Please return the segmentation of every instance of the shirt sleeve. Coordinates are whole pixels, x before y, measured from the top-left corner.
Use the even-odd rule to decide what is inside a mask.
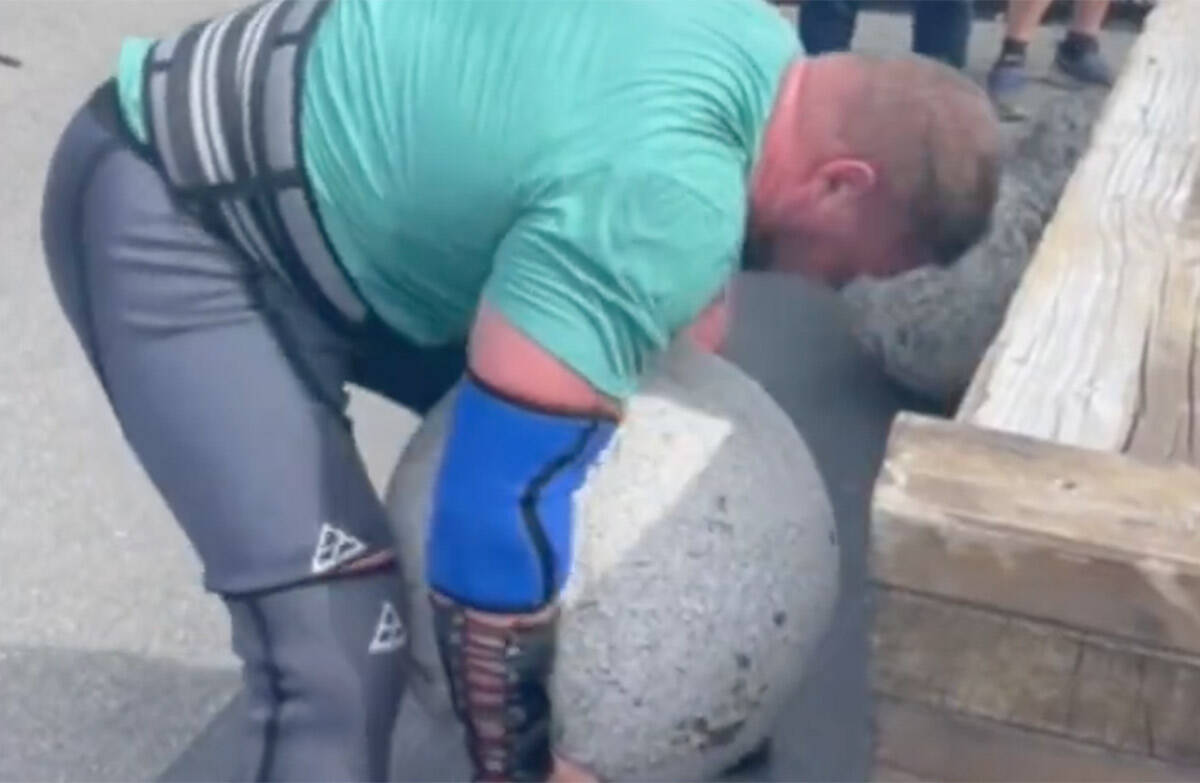
[[[155,43],[154,39],[143,37],[130,37],[123,40],[119,52],[116,75],[119,102],[123,117],[136,139],[143,144],[147,144],[148,136],[144,113],[143,73],[148,55]]]
[[[519,330],[607,395],[624,400],[634,391],[650,357],[662,349],[712,301],[736,268],[746,218],[746,194],[742,174],[735,163],[680,166],[687,174],[655,168],[598,173],[566,185],[525,212],[501,242],[483,298]]]

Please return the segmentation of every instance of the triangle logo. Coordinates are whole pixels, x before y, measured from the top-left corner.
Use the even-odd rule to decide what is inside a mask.
[[[407,632],[392,602],[384,601],[373,637],[368,649],[369,654],[377,654],[394,652],[402,648],[407,643]]]
[[[359,539],[342,530],[327,523],[321,525],[316,548],[312,561],[312,574],[322,574],[354,558],[366,550],[366,545]]]

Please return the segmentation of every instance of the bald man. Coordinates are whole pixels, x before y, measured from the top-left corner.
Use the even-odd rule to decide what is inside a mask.
[[[950,264],[985,231],[997,190],[999,139],[986,95],[951,69],[922,59],[878,61],[844,54],[805,60],[786,20],[762,0],[586,0],[568,3],[338,0],[332,3],[261,3],[160,40],[130,39],[121,48],[116,77],[100,87],[64,131],[48,176],[42,228],[49,266],[61,303],[134,451],[204,563],[204,586],[225,601],[244,674],[247,710],[236,754],[243,779],[376,780],[386,777],[390,730],[405,677],[403,600],[385,513],[359,460],[345,408],[347,383],[370,387],[421,414],[457,384],[448,440],[437,477],[427,553],[429,587],[441,652],[478,780],[546,780],[580,772],[553,754],[546,682],[554,663],[558,593],[571,571],[572,495],[608,442],[650,359],[680,338],[719,348],[728,314],[722,300],[746,239],[790,252],[757,257],[757,264],[838,285],[860,275],[891,275],[925,264]]]

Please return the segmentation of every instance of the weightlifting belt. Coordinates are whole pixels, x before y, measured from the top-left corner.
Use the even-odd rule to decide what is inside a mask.
[[[160,41],[150,50],[144,71],[143,89],[149,150],[181,204],[252,259],[277,274],[310,303],[330,325],[345,335],[359,332],[376,319],[338,261],[318,218],[310,185],[301,164],[299,111],[305,54],[328,0],[271,0],[190,27],[178,35]]]

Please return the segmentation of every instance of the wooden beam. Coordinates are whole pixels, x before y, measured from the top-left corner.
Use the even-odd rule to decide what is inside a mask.
[[[931,783],[1040,783],[1047,781],[1102,783],[1192,783],[1200,777],[1200,768],[1178,768],[1151,759],[1110,752],[1089,745],[941,710],[885,699],[879,701],[876,713],[876,758],[874,783],[909,783],[922,780]],[[907,765],[907,770],[892,765],[889,759]]]
[[[1200,0],[1161,0],[1147,20],[1005,316],[953,422],[902,414],[894,425],[872,506],[871,571],[879,588],[872,661],[878,705],[875,765],[880,778],[934,780],[1200,780],[1200,469],[1200,196]]]
[[[912,773],[890,766],[885,763],[877,761],[871,774],[870,779],[874,783],[923,783],[922,778]]]
[[[895,419],[872,502],[870,552],[872,577],[883,584],[983,605],[1158,646],[1200,653],[1200,469],[1184,464],[1150,464],[1128,456],[1058,445],[905,412]]]
[[[928,779],[1017,780],[1101,780],[1200,779],[1200,658],[1117,646],[1099,637],[1000,613],[888,589],[879,594],[873,640],[873,681],[881,707],[876,763]],[[914,717],[941,711],[945,720]],[[1042,743],[1029,741],[1037,733],[1046,737]],[[978,727],[974,737],[964,727]]]
[[[1200,367],[1195,359],[1200,342],[1200,51],[1200,1],[1160,0],[1131,51],[1094,131],[1090,146],[1077,165],[1007,312],[1005,322],[977,372],[958,413],[961,421],[1072,445],[1133,453],[1147,458],[1200,459],[1197,397],[1200,393]]]

